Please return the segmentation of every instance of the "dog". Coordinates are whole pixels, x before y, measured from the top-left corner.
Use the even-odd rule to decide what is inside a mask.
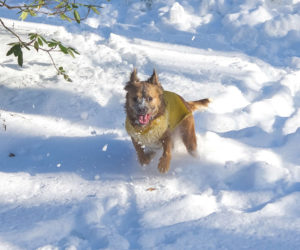
[[[125,110],[126,114],[126,119],[125,126],[135,148],[139,161],[141,165],[146,165],[150,163],[158,149],[163,148],[163,153],[159,160],[158,169],[161,173],[167,173],[170,167],[171,155],[174,139],[177,130],[187,150],[192,156],[196,156],[197,144],[197,140],[195,132],[195,124],[192,112],[198,110],[204,110],[212,100],[208,98],[196,101],[187,102],[179,95],[173,92],[164,90],[159,81],[156,71],[154,70],[152,75],[147,81],[140,81],[137,76],[137,71],[135,68],[130,76],[130,80],[126,84],[125,88],[126,94]]]

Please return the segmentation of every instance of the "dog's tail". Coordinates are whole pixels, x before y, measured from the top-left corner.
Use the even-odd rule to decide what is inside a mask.
[[[194,101],[187,102],[189,107],[191,110],[193,112],[197,110],[201,111],[208,107],[208,104],[212,102],[212,99],[208,98],[205,99]]]

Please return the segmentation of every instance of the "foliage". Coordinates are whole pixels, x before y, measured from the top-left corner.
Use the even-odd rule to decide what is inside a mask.
[[[88,1],[64,0],[34,0],[26,1],[29,3],[21,3],[13,4],[12,1],[4,0],[0,0],[0,7],[6,8],[9,10],[17,10],[21,20],[26,20],[28,16],[35,17],[42,14],[42,15],[53,16],[69,22],[75,21],[79,24],[83,20],[87,18],[91,11],[99,15],[102,5],[88,4]],[[58,75],[63,75],[64,79],[70,82],[71,80],[62,66],[57,66],[51,54],[52,52],[57,51],[70,56],[75,57],[75,54],[80,54],[77,50],[71,47],[66,46],[61,42],[54,39],[48,40],[40,34],[34,33],[28,34],[28,41],[21,40],[21,37],[10,28],[6,26],[2,19],[0,17],[0,23],[5,29],[16,37],[18,41],[7,44],[11,46],[6,55],[9,56],[15,56],[19,66],[23,67],[23,49],[31,50],[29,48],[34,48],[37,52],[42,51],[46,52],[49,56],[56,70]]]

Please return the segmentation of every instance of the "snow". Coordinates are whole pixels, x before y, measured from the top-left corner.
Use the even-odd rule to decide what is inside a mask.
[[[163,20],[165,23],[179,30],[184,31],[195,32],[196,28],[201,25],[209,23],[212,16],[211,15],[207,15],[202,17],[188,13],[186,13],[186,11],[182,5],[181,5],[177,2],[175,2],[171,7],[169,11],[168,12],[168,17],[164,17]]]
[[[0,153],[0,249],[38,249],[43,250],[72,249],[300,249],[299,191],[300,185],[299,129],[300,125],[300,92],[299,19],[300,1],[266,0],[253,1],[195,0],[120,1],[104,2],[100,17],[93,15],[79,25],[41,16],[20,23],[15,13],[0,7],[0,18],[24,38],[28,32],[39,32],[78,49],[81,54],[74,59],[54,54],[55,60],[66,69],[73,81],[69,83],[57,76],[49,58],[33,51],[24,51],[24,67],[17,67],[15,58],[5,56],[13,37],[0,26]],[[210,97],[214,100],[207,111],[195,114],[198,143],[198,158],[189,157],[181,143],[175,145],[170,173],[163,175],[157,171],[158,156],[146,167],[139,166],[134,149],[124,127],[125,116],[124,109],[125,93],[123,89],[133,67],[138,67],[139,78],[144,79],[156,68],[164,88],[178,93],[188,100]]]

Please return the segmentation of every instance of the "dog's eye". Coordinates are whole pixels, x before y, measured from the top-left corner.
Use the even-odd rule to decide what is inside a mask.
[[[148,98],[147,96],[147,101],[149,101],[149,102],[153,100],[153,99],[150,95]]]
[[[136,101],[137,103],[138,99],[137,97],[133,97],[132,99],[135,103]]]

